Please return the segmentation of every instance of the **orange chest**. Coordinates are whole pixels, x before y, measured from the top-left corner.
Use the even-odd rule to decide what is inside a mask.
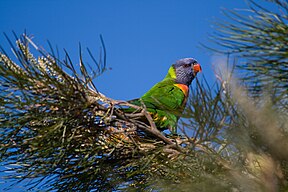
[[[173,84],[176,86],[181,89],[185,96],[186,97],[188,97],[189,93],[189,87],[187,85],[181,84]]]

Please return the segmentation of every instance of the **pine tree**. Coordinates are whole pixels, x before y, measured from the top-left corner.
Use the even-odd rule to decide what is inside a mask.
[[[233,21],[219,25],[219,33],[212,37],[224,49],[223,53],[228,57],[221,62],[220,72],[215,75],[219,79],[211,86],[204,77],[200,80],[196,79],[196,85],[192,90],[187,106],[178,127],[181,131],[181,136],[169,136],[158,131],[151,117],[144,107],[134,106],[124,101],[118,101],[107,97],[98,91],[92,80],[106,71],[106,50],[102,39],[102,53],[98,62],[88,49],[88,54],[95,65],[91,67],[85,62],[80,48],[80,65],[79,70],[66,51],[63,60],[53,48],[48,52],[40,48],[25,34],[19,37],[15,35],[16,45],[6,36],[12,50],[12,55],[1,48],[0,63],[0,164],[8,168],[7,178],[20,182],[24,180],[29,181],[26,187],[33,190],[78,191],[283,191],[287,190],[288,168],[288,149],[287,80],[287,40],[287,2],[274,0],[270,3],[278,7],[275,12],[266,9],[251,1],[248,15],[233,11],[226,13]],[[131,113],[125,113],[120,108],[133,107],[138,111]],[[225,70],[225,65],[230,66],[234,71]],[[14,54],[16,61],[11,60]],[[147,118],[145,122],[138,120]]]

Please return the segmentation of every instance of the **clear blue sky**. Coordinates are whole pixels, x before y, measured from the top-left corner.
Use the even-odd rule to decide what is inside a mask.
[[[245,0],[204,0],[200,1],[182,0],[80,0],[0,0],[0,33],[5,32],[13,37],[11,31],[14,30],[18,35],[25,31],[34,36],[34,42],[48,49],[47,40],[56,46],[67,49],[76,64],[78,60],[78,45],[80,41],[83,47],[88,47],[98,56],[100,43],[99,34],[103,35],[107,51],[107,65],[113,68],[94,81],[99,91],[112,98],[126,100],[139,97],[165,76],[169,67],[175,60],[185,57],[195,57],[202,66],[203,72],[209,81],[213,81],[214,77],[211,67],[211,55],[207,50],[200,48],[199,43],[209,43],[208,35],[213,33],[213,22],[223,17],[220,9],[246,8]],[[9,48],[2,34],[0,37],[0,45]],[[14,191],[22,191],[16,186]]]

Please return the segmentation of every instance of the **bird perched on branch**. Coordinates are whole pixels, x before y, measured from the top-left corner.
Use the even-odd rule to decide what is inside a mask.
[[[156,84],[147,92],[139,99],[135,99],[128,102],[138,106],[145,105],[147,110],[150,114],[154,121],[157,128],[161,130],[169,129],[172,134],[176,134],[177,130],[176,126],[179,118],[185,107],[189,94],[189,86],[198,73],[202,70],[200,65],[195,59],[191,58],[185,58],[178,60],[169,68],[168,72],[164,79]],[[128,109],[131,111],[131,108]]]

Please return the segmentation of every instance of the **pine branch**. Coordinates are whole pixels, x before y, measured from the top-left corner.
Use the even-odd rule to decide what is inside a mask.
[[[217,32],[211,38],[220,48],[213,50],[221,50],[222,53],[231,53],[236,56],[245,60],[237,65],[243,75],[241,76],[248,87],[252,96],[258,96],[263,94],[268,89],[272,90],[277,93],[277,97],[286,97],[287,93],[288,61],[287,62],[288,50],[288,40],[287,33],[288,29],[287,14],[288,9],[286,0],[272,0],[268,6],[272,6],[269,9],[251,0],[249,3],[250,4],[249,9],[243,10],[225,11],[224,13],[229,20],[225,22],[221,22],[217,23]]]
[[[286,152],[280,149],[287,144],[287,136],[283,128],[287,126],[286,115],[281,116],[277,110],[273,114],[267,112],[274,106],[266,105],[259,109],[256,103],[248,97],[246,92],[238,84],[234,83],[231,73],[221,69],[222,74],[216,74],[218,81],[211,87],[204,77],[201,81],[197,79],[190,95],[185,112],[178,126],[183,135],[175,136],[166,135],[157,129],[144,104],[137,106],[107,97],[99,92],[92,81],[106,70],[106,52],[104,47],[102,59],[96,60],[90,51],[87,52],[96,66],[87,66],[80,48],[80,66],[79,70],[66,52],[63,60],[53,54],[41,49],[25,34],[16,40],[16,48],[11,45],[16,62],[2,49],[0,56],[0,152],[1,166],[8,167],[6,177],[21,183],[28,180],[27,189],[69,191],[73,190],[82,191],[168,190],[172,189],[186,191],[206,189],[210,191],[216,189],[220,191],[257,191],[275,189],[279,186],[283,189],[287,186],[284,181],[287,180],[287,163],[285,158]],[[266,123],[252,121],[264,118],[273,122],[262,131]],[[272,135],[274,140],[282,139],[281,146],[268,139],[273,130],[278,130]],[[136,109],[131,113],[124,112],[128,106]],[[95,69],[92,73],[87,69]]]
[[[80,45],[80,74],[65,50],[65,59],[61,60],[55,56],[38,47],[25,33],[16,42],[17,47],[12,47],[14,55],[19,63],[14,63],[3,49],[0,55],[0,87],[1,91],[0,98],[1,107],[0,112],[1,133],[0,140],[0,154],[2,165],[12,166],[11,170],[15,172],[7,177],[12,178],[24,179],[35,178],[31,188],[41,184],[54,188],[72,189],[79,186],[75,179],[82,183],[81,177],[92,178],[82,189],[93,183],[91,186],[101,185],[103,189],[108,189],[112,181],[106,180],[113,173],[121,178],[115,184],[128,177],[129,173],[126,169],[132,169],[136,161],[146,155],[151,154],[156,150],[168,157],[172,154],[178,154],[182,152],[182,147],[162,134],[156,127],[150,115],[144,107],[135,106],[123,101],[117,101],[107,97],[97,91],[96,87],[93,83],[93,78],[97,77],[106,70],[106,50],[101,37],[102,45],[104,49],[104,56],[97,61],[92,57],[97,70],[90,73],[83,59]],[[120,108],[133,107],[138,112],[125,114]],[[143,117],[147,119],[149,124],[142,122]],[[87,51],[91,57],[91,51]],[[8,41],[13,45],[7,36]],[[45,179],[50,177],[54,179]]]

